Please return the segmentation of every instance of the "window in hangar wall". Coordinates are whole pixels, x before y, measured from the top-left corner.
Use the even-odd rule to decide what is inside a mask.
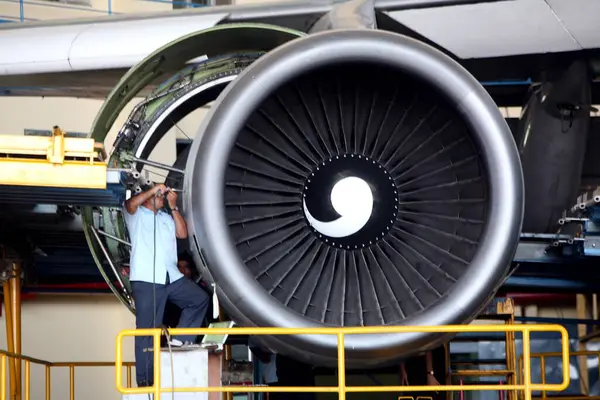
[[[214,5],[215,0],[174,0],[172,1],[173,5],[173,9],[193,8],[209,6]]]
[[[234,0],[173,0],[173,9],[194,8],[200,7],[211,6],[231,5],[235,3]]]
[[[87,6],[91,7],[92,5],[91,0],[45,0],[45,1],[54,3],[58,3],[70,5]]]
[[[52,131],[50,130],[28,129],[24,129],[24,135],[27,136],[42,136],[49,137],[52,135]],[[88,137],[88,133],[69,131],[65,132],[65,137],[78,138],[86,138]]]

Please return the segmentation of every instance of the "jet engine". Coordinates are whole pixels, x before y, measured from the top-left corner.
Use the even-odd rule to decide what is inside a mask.
[[[473,318],[486,304],[504,278],[517,245],[523,213],[523,185],[518,155],[509,128],[488,93],[463,69],[447,57],[420,42],[399,35],[377,31],[350,30],[321,33],[290,42],[263,56],[241,73],[220,95],[195,138],[186,166],[185,207],[197,252],[202,254],[217,285],[221,301],[234,320],[247,325],[292,327],[325,326],[422,325],[462,324]],[[346,354],[349,364],[376,365],[425,348],[445,338],[435,334],[355,335],[346,338]],[[336,337],[310,335],[267,339],[268,345],[305,361],[329,364],[335,362]]]
[[[172,103],[158,95],[159,107],[147,103],[132,115],[152,115],[152,120],[126,125],[116,142],[130,142],[137,170],[146,144],[159,142],[139,135],[164,124],[175,103],[196,96],[204,85],[211,89],[201,102],[215,101],[188,149],[180,158],[171,174],[185,171],[181,196],[190,234],[190,246],[205,279],[214,284],[221,306],[238,325],[289,327],[412,325],[439,325],[468,323],[485,307],[505,278],[517,245],[523,217],[523,180],[517,148],[506,122],[487,92],[468,72],[446,55],[419,41],[390,32],[363,29],[330,31],[287,39],[241,66],[237,61],[228,74],[222,69],[210,79],[204,74],[186,95],[174,94]],[[451,338],[447,334],[417,333],[413,334],[351,335],[346,338],[346,356],[349,367],[375,367],[427,350]],[[312,364],[335,365],[336,337],[314,335],[262,337],[273,350]],[[108,106],[125,98],[126,81],[110,97],[96,127],[103,130],[114,111]],[[126,237],[116,210],[105,211],[104,219],[115,236]],[[162,86],[163,94],[184,87],[172,79]],[[114,162],[123,167],[124,151]]]

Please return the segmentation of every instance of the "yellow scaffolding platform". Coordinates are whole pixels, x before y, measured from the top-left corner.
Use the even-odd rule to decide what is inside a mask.
[[[62,384],[69,384],[69,399],[84,398],[87,394],[77,397],[75,391],[75,370],[92,367],[107,367],[115,369],[115,382],[118,391],[123,394],[135,394],[152,393],[155,400],[160,400],[161,394],[167,392],[252,393],[289,392],[306,392],[337,393],[340,399],[345,399],[347,393],[398,392],[398,399],[413,400],[413,397],[399,394],[409,392],[441,392],[464,391],[477,392],[484,391],[515,390],[521,392],[524,400],[532,400],[532,392],[559,392],[565,390],[570,384],[569,358],[580,353],[569,353],[569,340],[567,330],[559,325],[517,324],[519,325],[491,325],[417,326],[356,327],[351,328],[215,328],[169,329],[171,335],[183,334],[273,335],[307,334],[334,335],[338,340],[338,384],[334,386],[304,387],[245,386],[179,387],[172,388],[161,387],[160,366],[160,339],[163,331],[159,329],[126,330],[119,333],[116,344],[116,362],[50,362],[0,350],[0,400],[7,400],[7,386],[15,382],[9,372],[15,362],[24,365],[23,394],[11,391],[11,399],[31,400],[31,365],[36,364],[45,368],[45,382],[37,382],[36,387],[45,388],[45,399],[50,400],[52,370],[59,368],[69,368],[68,380]],[[422,386],[362,386],[346,385],[344,338],[348,335],[369,334],[411,333],[412,332],[479,333],[522,333],[524,351],[521,360],[521,379],[519,383],[511,384],[489,384]],[[154,387],[133,387],[132,382],[134,363],[123,361],[123,338],[137,336],[152,336],[154,340]],[[547,382],[533,383],[531,377],[531,359],[545,357],[560,357],[562,366],[562,382],[555,385]],[[532,354],[530,350],[530,332],[558,332],[561,337],[561,352]],[[429,396],[418,396],[422,400],[430,400]]]
[[[107,174],[106,153],[103,145],[90,138],[68,138],[64,132],[57,126],[53,128],[51,137],[34,136],[0,135],[0,185],[13,186],[35,186],[61,188],[94,189],[107,189]]]
[[[123,394],[154,394],[154,400],[159,400],[163,392],[206,392],[210,393],[245,392],[249,393],[260,392],[266,393],[273,392],[291,393],[296,392],[337,393],[340,400],[345,400],[347,393],[402,392],[471,391],[522,391],[524,400],[532,400],[532,391],[563,391],[570,385],[569,347],[568,334],[565,328],[559,325],[498,324],[491,325],[414,326],[345,327],[331,328],[181,328],[168,330],[170,335],[205,335],[209,334],[224,335],[301,335],[309,334],[337,336],[338,350],[337,386],[301,387],[244,386],[242,390],[240,386],[196,387],[161,387],[160,362],[160,341],[163,331],[159,329],[142,329],[121,331],[117,338],[116,349],[116,389]],[[450,385],[428,386],[347,386],[346,381],[345,350],[344,340],[347,335],[403,333],[413,333],[416,332],[447,333],[489,333],[493,332],[512,333],[521,332],[523,342],[523,383],[499,384]],[[531,332],[558,332],[561,336],[561,348],[563,381],[559,384],[539,384],[531,382],[531,365],[530,336]],[[123,386],[123,337],[153,336],[154,386],[133,388]]]

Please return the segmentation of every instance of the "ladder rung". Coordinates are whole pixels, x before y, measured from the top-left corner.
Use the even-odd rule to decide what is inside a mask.
[[[460,370],[451,372],[451,375],[456,376],[503,376],[510,375],[514,374],[514,371],[506,370]]]

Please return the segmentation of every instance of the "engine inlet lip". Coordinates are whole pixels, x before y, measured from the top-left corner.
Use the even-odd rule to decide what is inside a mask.
[[[523,215],[523,179],[517,150],[509,129],[493,100],[478,82],[460,65],[434,48],[407,37],[387,32],[362,30],[346,30],[320,33],[292,41],[267,54],[246,69],[221,95],[200,128],[197,138],[204,135],[203,140],[195,140],[187,166],[187,200],[194,224],[204,238],[206,255],[213,266],[211,271],[225,296],[242,320],[251,320],[258,326],[304,327],[320,326],[287,309],[260,286],[240,259],[229,232],[224,205],[224,183],[228,157],[239,132],[252,112],[271,93],[284,82],[310,70],[337,63],[366,61],[384,64],[417,76],[436,87],[448,97],[469,124],[482,155],[490,188],[487,220],[478,249],[466,273],[447,294],[444,299],[417,316],[406,320],[405,325],[445,325],[462,323],[473,318],[490,299],[505,275],[517,246]],[[348,361],[376,359],[381,362],[420,350],[445,336],[431,333],[350,336],[346,340]],[[286,344],[303,347],[302,352],[313,354],[314,358],[335,359],[336,337],[307,335],[282,339]]]

